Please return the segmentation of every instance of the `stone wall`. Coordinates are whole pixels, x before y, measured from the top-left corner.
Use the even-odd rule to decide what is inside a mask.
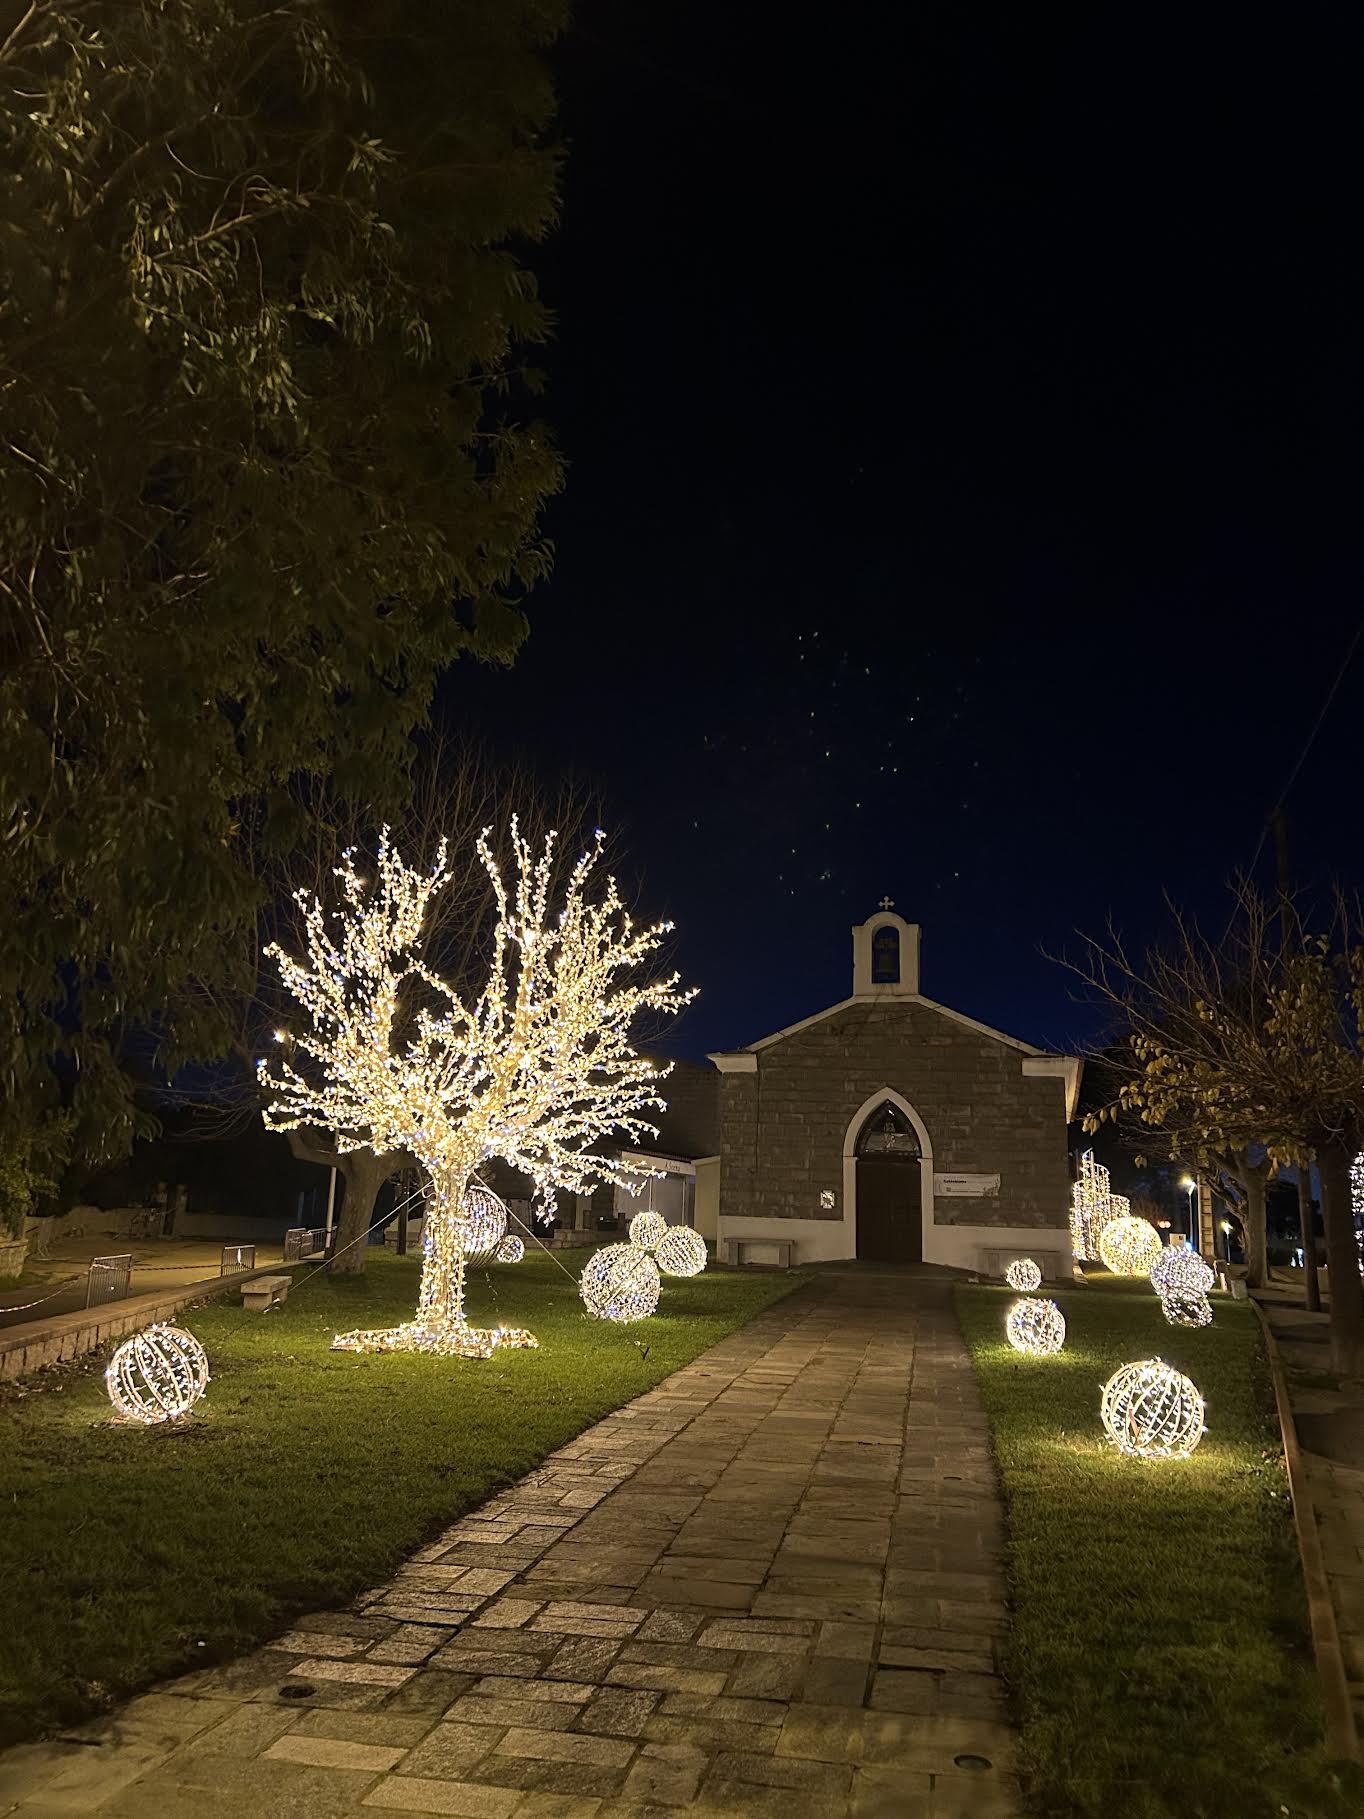
[[[1050,1228],[1065,1226],[1069,1195],[1064,1083],[1059,1077],[1025,1078],[1022,1052],[919,1003],[857,1002],[757,1053],[757,1073],[727,1072],[721,1076],[722,1167],[720,1217],[843,1221],[843,1147],[850,1121],[868,1099],[883,1088],[893,1089],[912,1105],[929,1133],[934,1173],[1000,1174],[999,1196],[936,1199],[933,1223]],[[833,1192],[833,1207],[820,1206],[821,1192]]]

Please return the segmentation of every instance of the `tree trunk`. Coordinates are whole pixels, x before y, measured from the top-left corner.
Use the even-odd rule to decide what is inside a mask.
[[[1354,1235],[1350,1174],[1354,1148],[1336,1141],[1317,1146],[1317,1164],[1320,1180],[1330,1299],[1330,1331],[1332,1368],[1344,1375],[1355,1376],[1364,1371],[1364,1289],[1361,1284],[1359,1249]]]
[[[424,1232],[424,1256],[416,1317],[417,1326],[441,1328],[465,1326],[463,1299],[465,1271],[465,1247],[460,1213],[468,1176],[433,1187],[428,1201]]]
[[[1252,1288],[1264,1287],[1268,1277],[1267,1247],[1266,1180],[1257,1169],[1247,1168],[1242,1178],[1245,1198],[1241,1214],[1247,1266],[1247,1285]]]
[[[334,1274],[364,1273],[367,1251],[367,1234],[374,1217],[374,1206],[380,1191],[397,1165],[393,1156],[379,1156],[369,1149],[338,1154],[335,1163],[346,1185],[332,1260],[327,1268]]]
[[[1298,1172],[1298,1197],[1300,1232],[1303,1250],[1307,1310],[1317,1312],[1321,1305],[1314,1226],[1314,1211],[1311,1193],[1310,1168],[1305,1164],[1300,1164]]]

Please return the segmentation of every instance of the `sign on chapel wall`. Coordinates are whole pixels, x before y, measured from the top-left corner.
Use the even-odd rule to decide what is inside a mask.
[[[943,1173],[933,1175],[934,1196],[951,1197],[975,1197],[998,1196],[1000,1189],[1000,1174]]]

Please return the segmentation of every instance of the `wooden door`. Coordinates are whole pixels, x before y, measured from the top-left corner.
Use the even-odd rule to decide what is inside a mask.
[[[888,1154],[859,1157],[856,1163],[857,1256],[861,1260],[905,1263],[922,1261],[921,1178],[919,1159]]]

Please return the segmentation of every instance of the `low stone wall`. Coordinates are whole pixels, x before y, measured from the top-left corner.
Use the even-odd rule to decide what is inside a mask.
[[[0,1380],[12,1379],[44,1367],[74,1359],[139,1329],[170,1318],[186,1305],[208,1298],[225,1288],[234,1290],[253,1276],[280,1272],[277,1264],[259,1270],[206,1279],[172,1289],[156,1291],[0,1330]]]

